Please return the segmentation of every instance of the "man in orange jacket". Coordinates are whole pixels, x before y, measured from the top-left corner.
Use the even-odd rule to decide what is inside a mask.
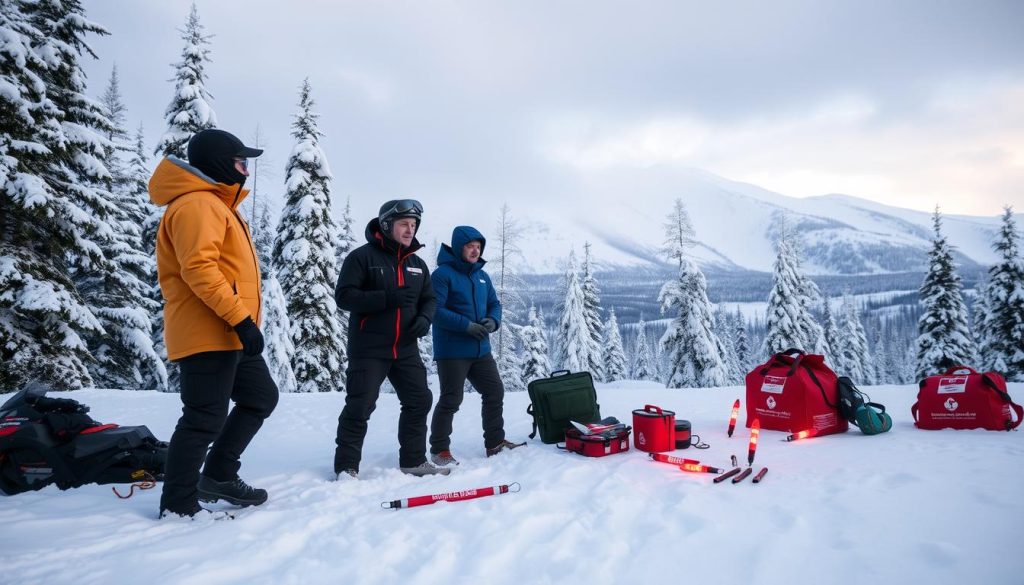
[[[170,442],[159,516],[174,514],[191,517],[205,511],[198,502],[223,500],[239,506],[259,505],[267,500],[267,491],[251,487],[238,476],[240,455],[278,403],[278,391],[262,355],[260,269],[248,226],[238,213],[238,206],[249,192],[242,187],[248,174],[247,159],[262,154],[262,150],[246,147],[238,138],[222,130],[210,129],[195,133],[188,145],[188,163],[170,155],[159,163],[148,185],[152,202],[166,207],[158,229],[156,251],[159,281],[164,301],[165,341],[169,359],[179,364],[182,413]]]

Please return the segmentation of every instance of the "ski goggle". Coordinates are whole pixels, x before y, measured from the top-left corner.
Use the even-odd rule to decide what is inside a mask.
[[[246,158],[235,158],[233,159],[234,163],[235,163],[240,165],[242,169],[248,169],[248,159]]]
[[[418,216],[422,214],[423,210],[423,206],[419,201],[412,199],[403,199],[395,202],[393,206],[379,215],[384,218],[401,215],[405,215],[409,214]]]

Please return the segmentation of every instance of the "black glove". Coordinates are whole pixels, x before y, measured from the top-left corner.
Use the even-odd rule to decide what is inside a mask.
[[[466,333],[478,341],[482,341],[488,334],[487,328],[483,325],[476,323],[471,322],[466,329]]]
[[[242,351],[245,356],[253,356],[260,355],[264,348],[264,337],[254,322],[251,317],[247,317],[242,321],[233,327],[243,346]]]
[[[498,326],[496,321],[490,317],[486,317],[479,323],[484,326],[488,333],[492,333],[496,330]]]
[[[52,398],[44,396],[37,398],[33,405],[38,412],[51,413],[84,414],[89,412],[89,407],[72,399],[58,398]]]
[[[429,320],[421,315],[417,315],[409,326],[408,331],[410,334],[417,338],[423,337],[428,333],[431,323]]]
[[[396,289],[386,291],[386,300],[385,309],[391,309],[411,306],[415,305],[418,298],[418,292],[410,287],[401,287]]]

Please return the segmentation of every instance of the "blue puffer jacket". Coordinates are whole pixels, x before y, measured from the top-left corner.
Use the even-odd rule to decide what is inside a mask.
[[[501,307],[489,276],[482,268],[486,262],[482,257],[487,241],[477,229],[467,226],[458,226],[453,230],[451,246],[442,243],[437,260],[438,267],[431,275],[437,306],[432,328],[434,359],[462,359],[483,357],[491,352],[489,337],[479,342],[465,332],[470,322],[479,322],[488,316],[500,326],[501,318]],[[481,241],[481,258],[472,265],[461,258],[462,247],[474,240]]]

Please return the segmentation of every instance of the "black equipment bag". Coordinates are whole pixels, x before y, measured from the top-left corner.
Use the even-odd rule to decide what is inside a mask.
[[[570,422],[590,423],[599,421],[601,417],[591,374],[587,372],[571,373],[567,370],[560,370],[552,373],[550,377],[530,381],[527,387],[531,402],[526,412],[533,418],[533,430],[528,437],[534,438],[539,430],[542,443],[555,444],[565,440],[567,429],[573,428]]]
[[[37,490],[54,483],[62,490],[91,483],[129,483],[150,477],[162,481],[167,451],[167,443],[157,440],[146,426],[123,427],[113,424],[100,424],[87,415],[89,407],[71,399],[47,397],[45,387],[31,386],[18,392],[0,407],[0,492],[10,495]]]

